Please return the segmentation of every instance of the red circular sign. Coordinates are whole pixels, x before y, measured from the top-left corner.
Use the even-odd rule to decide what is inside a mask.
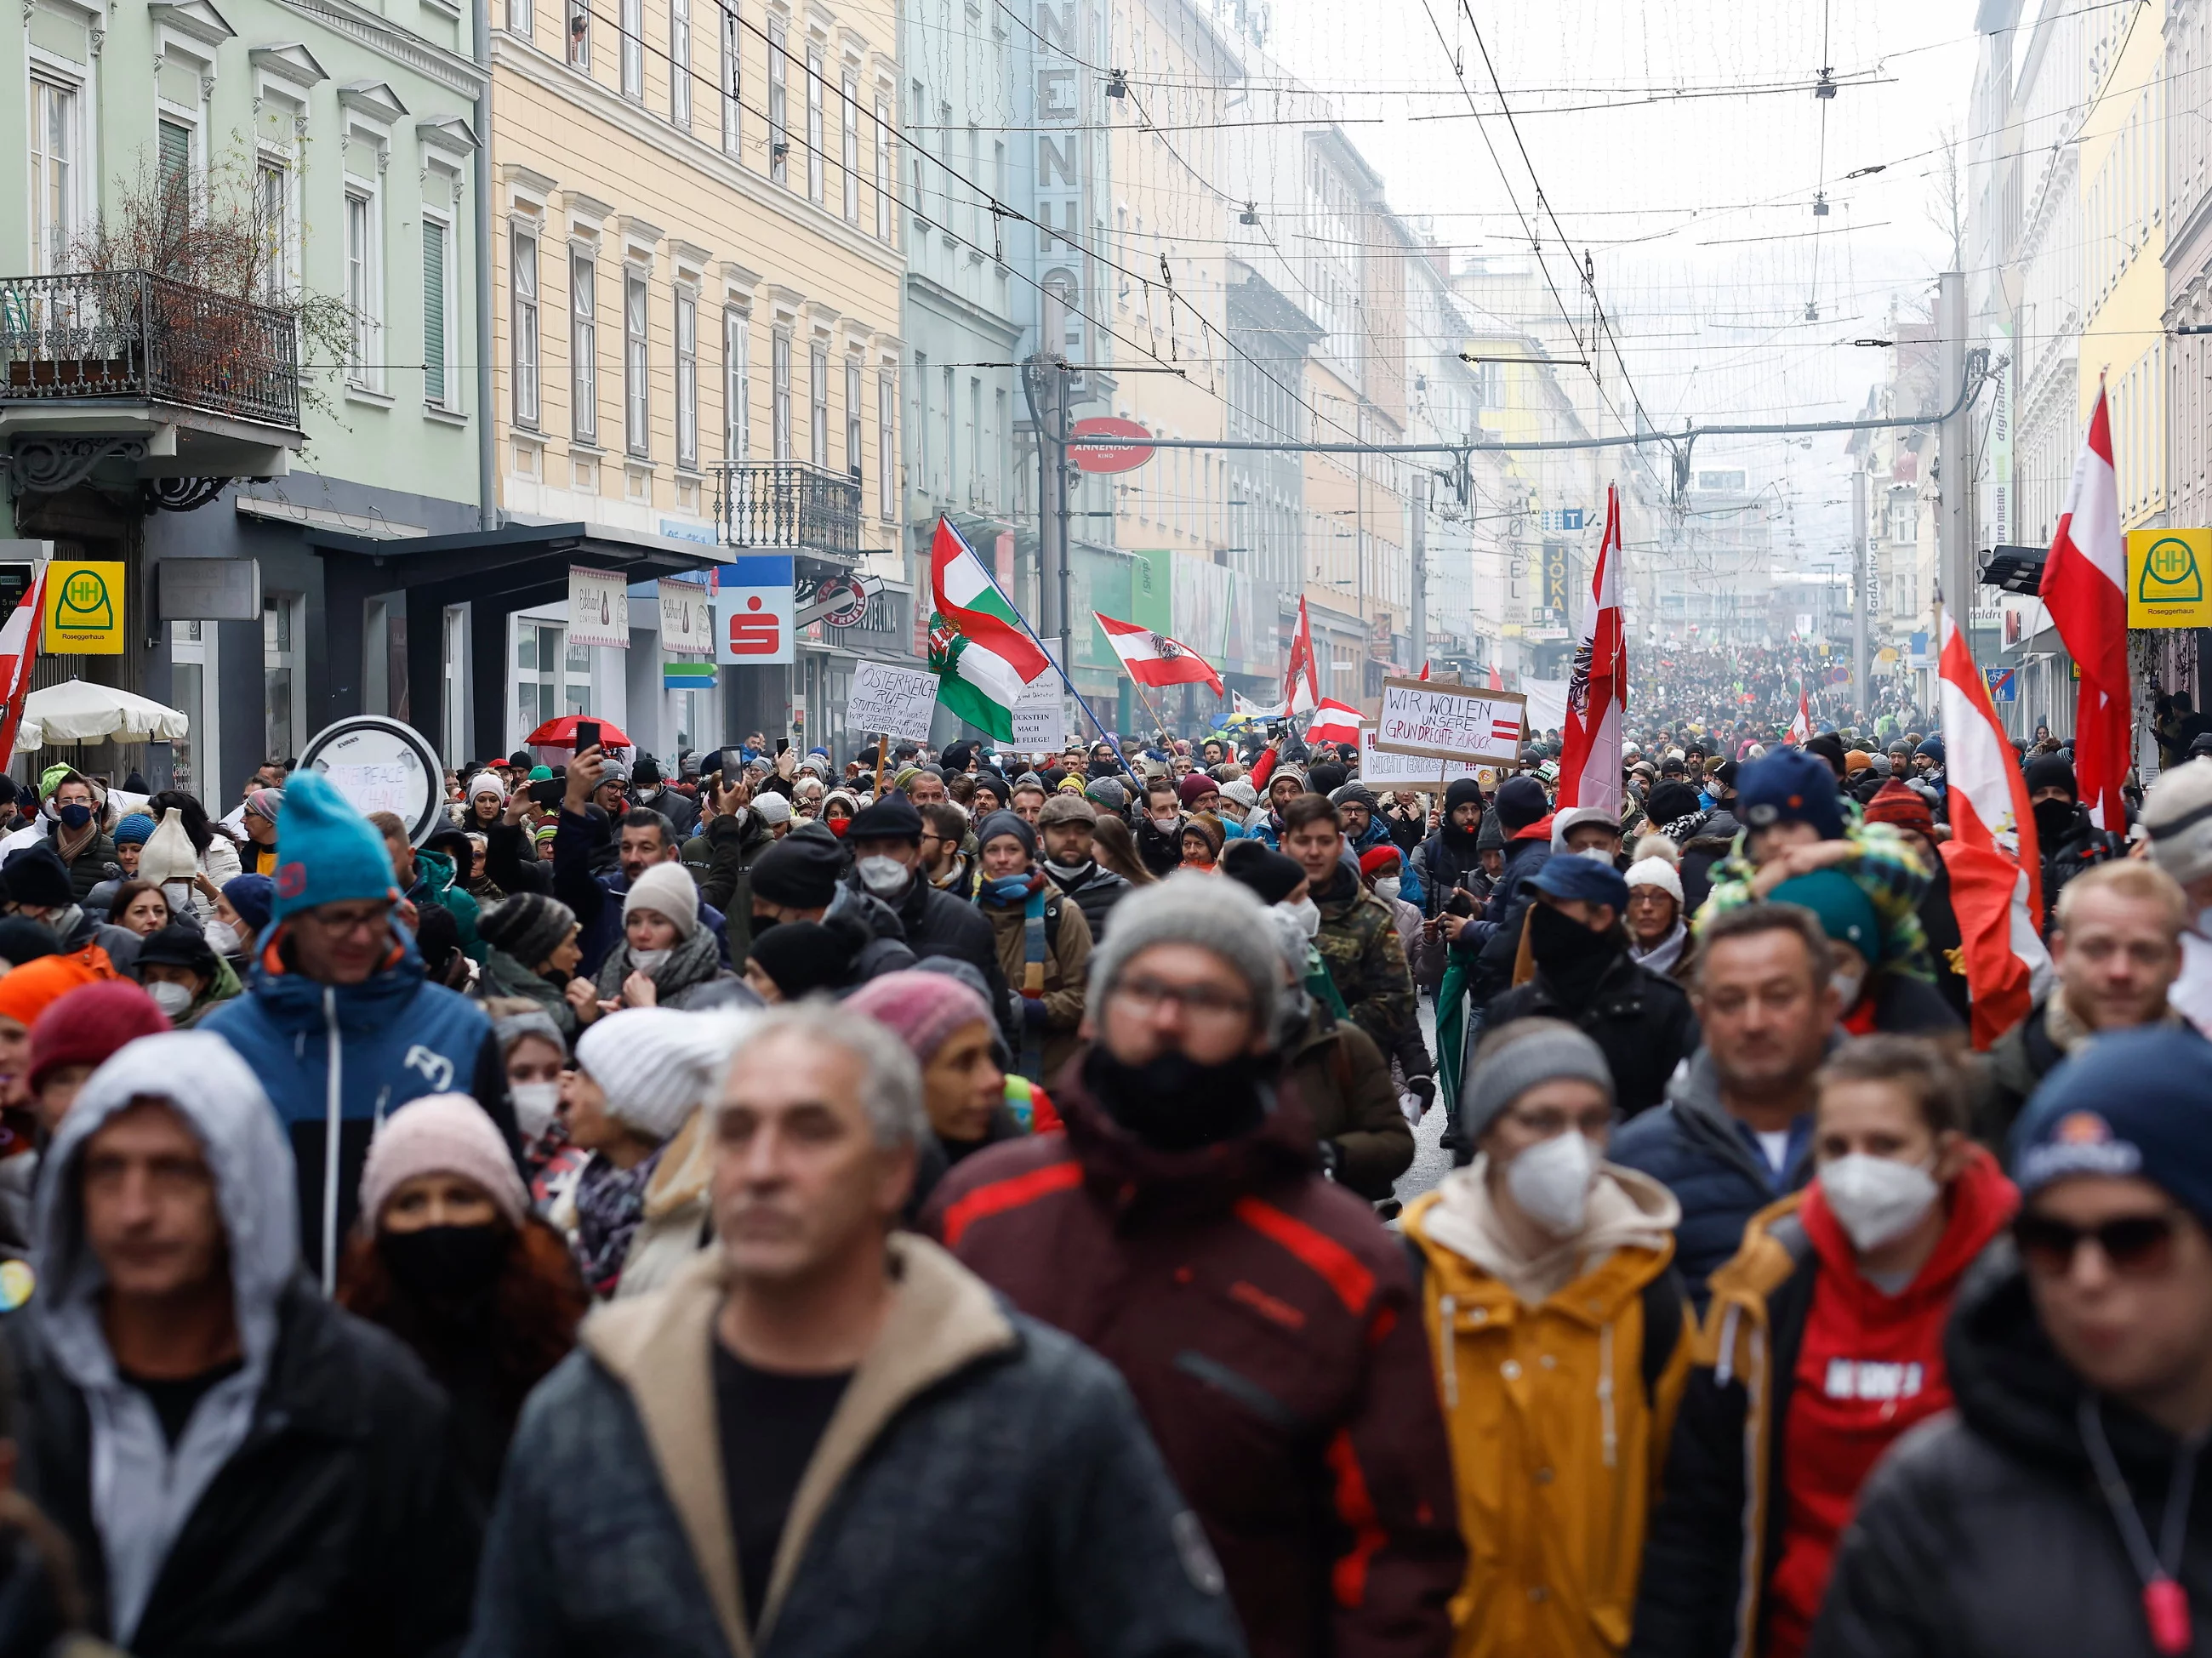
[[[848,629],[857,625],[865,616],[867,598],[857,581],[842,575],[826,581],[817,592],[816,601],[833,605],[820,619],[829,627]]]
[[[1110,446],[1071,446],[1069,457],[1079,470],[1095,474],[1119,473],[1135,469],[1152,459],[1155,452],[1151,440],[1152,434],[1139,422],[1120,417],[1102,416],[1085,418],[1073,424],[1070,435],[1075,438],[1110,437],[1134,441]]]

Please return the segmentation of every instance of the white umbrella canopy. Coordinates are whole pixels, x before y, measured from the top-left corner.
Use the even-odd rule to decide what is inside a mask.
[[[185,714],[132,692],[74,679],[29,694],[15,744],[18,751],[34,750],[53,743],[81,744],[109,741],[129,743],[181,740],[190,734],[190,720]]]

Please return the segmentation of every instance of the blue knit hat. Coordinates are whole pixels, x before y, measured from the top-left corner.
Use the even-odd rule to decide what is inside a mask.
[[[1534,890],[1561,901],[1579,901],[1613,908],[1617,920],[1625,915],[1628,902],[1628,890],[1623,876],[1608,863],[1602,863],[1579,854],[1553,854],[1528,884]]]
[[[1802,750],[1784,748],[1743,768],[1739,775],[1736,817],[1753,830],[1789,821],[1810,823],[1824,839],[1840,839],[1844,833],[1844,816],[1835,772],[1820,757]]]
[[[222,884],[221,894],[240,917],[258,932],[268,926],[271,919],[275,884],[269,877],[255,874],[241,874]]]
[[[113,830],[112,838],[117,846],[135,844],[143,846],[150,837],[155,827],[153,818],[143,812],[132,812],[123,818]]]
[[[333,902],[397,899],[392,859],[379,832],[325,778],[302,769],[289,781],[277,821],[278,864],[274,878],[273,917],[280,921],[300,911]]]
[[[2014,1176],[2025,1199],[2048,1185],[2075,1175],[2134,1176],[2160,1187],[2202,1221],[2212,1225],[2212,1046],[2191,1029],[2149,1025],[2095,1035],[2048,1074],[2014,1126],[2010,1145]]]

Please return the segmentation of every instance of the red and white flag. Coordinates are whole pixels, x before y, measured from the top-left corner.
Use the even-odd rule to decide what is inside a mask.
[[[1800,705],[1798,713],[1789,728],[1787,735],[1790,742],[1801,747],[1808,741],[1814,732],[1807,693],[1801,683]]]
[[[1429,660],[1425,659],[1419,677],[1419,680],[1425,682],[1429,680],[1431,676],[1431,665]]]
[[[1964,635],[1947,604],[1941,617],[1938,713],[1945,742],[1950,839],[1938,848],[1948,874],[1951,903],[1959,922],[1964,970],[1969,984],[1973,1047],[1984,1051],[2027,1014],[2052,970],[2039,933],[2042,907],[2039,850],[2025,780]]]
[[[1225,687],[1218,672],[1194,651],[1168,636],[1139,624],[1115,620],[1094,611],[1094,616],[1133,680],[1141,685],[1156,688],[1186,683],[1206,683],[1218,695],[1225,694]]]
[[[1284,701],[1290,714],[1312,713],[1322,701],[1318,666],[1311,635],[1306,601],[1301,595],[1284,685]]]
[[[1488,689],[1495,690],[1504,689],[1502,678],[1498,667],[1493,662],[1488,668]]]
[[[31,586],[0,629],[0,768],[11,763],[38,654],[39,623],[43,612],[43,593],[46,568],[43,562],[36,569]]]
[[[1627,689],[1625,626],[1620,595],[1620,567],[1622,556],[1617,490],[1609,485],[1606,526],[1569,686],[1557,808],[1595,807],[1618,813],[1622,796],[1622,722]]]
[[[2127,822],[2121,791],[2130,763],[2131,713],[2127,666],[2125,552],[2120,525],[2107,399],[2101,383],[2040,582],[2040,593],[2080,673],[2075,722],[2075,768],[2081,801],[2100,828],[2124,831]]]
[[[1336,701],[1325,699],[1318,703],[1304,732],[1304,739],[1309,744],[1357,744],[1364,715],[1357,708]]]

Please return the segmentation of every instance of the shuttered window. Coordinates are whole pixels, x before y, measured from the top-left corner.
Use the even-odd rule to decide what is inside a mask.
[[[427,403],[442,407],[448,403],[447,369],[448,289],[447,279],[449,228],[426,217],[422,224],[424,397]]]

